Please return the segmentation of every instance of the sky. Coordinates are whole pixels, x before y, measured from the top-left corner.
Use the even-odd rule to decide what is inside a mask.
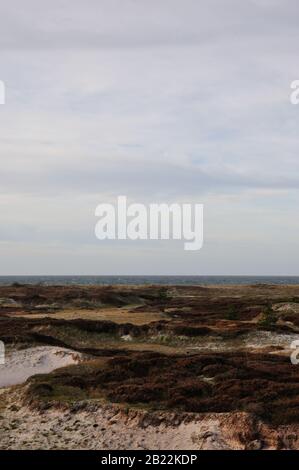
[[[295,0],[149,0],[55,0],[49,2],[26,0],[26,8],[21,0],[0,1],[0,78],[6,87],[6,104],[0,106],[0,275],[92,274],[241,275],[299,275],[299,156],[299,106],[290,104],[291,82],[299,78],[298,58],[299,40],[299,3]],[[95,236],[95,208],[99,203],[114,202],[119,195],[126,195],[129,201],[141,203],[204,203],[204,244],[200,251],[186,252],[179,241],[99,241]]]

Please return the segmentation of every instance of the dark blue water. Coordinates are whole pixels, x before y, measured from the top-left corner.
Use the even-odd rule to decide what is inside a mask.
[[[237,285],[256,284],[274,284],[278,285],[291,284],[299,284],[299,276],[104,276],[99,276],[0,276],[0,285],[9,285],[16,282],[22,284],[66,285],[78,284],[89,285],[102,285],[125,284],[133,285],[142,284],[179,285],[212,285],[210,284],[226,285],[239,284]]]

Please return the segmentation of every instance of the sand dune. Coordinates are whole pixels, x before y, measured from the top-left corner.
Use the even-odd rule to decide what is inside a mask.
[[[6,387],[22,383],[26,381],[30,377],[37,374],[48,373],[58,368],[79,362],[81,356],[79,353],[63,348],[48,346],[41,346],[9,352],[5,358],[5,364],[0,365],[0,387]]]

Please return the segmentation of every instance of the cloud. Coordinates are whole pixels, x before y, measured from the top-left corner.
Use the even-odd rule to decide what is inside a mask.
[[[85,1],[55,0],[47,5],[29,0],[23,10],[13,1],[1,4],[1,79],[6,83],[6,105],[0,108],[0,144],[1,164],[0,209],[1,223],[0,238],[12,245],[0,264],[4,275],[12,262],[16,269],[26,247],[20,242],[35,243],[39,248],[32,251],[32,270],[44,272],[64,272],[70,246],[76,246],[74,257],[82,260],[89,244],[92,254],[84,264],[84,272],[96,271],[92,256],[99,260],[99,271],[105,274],[109,257],[101,248],[98,256],[93,237],[93,210],[98,203],[122,194],[139,201],[192,200],[206,204],[207,234],[213,246],[226,238],[225,267],[229,273],[240,272],[241,261],[252,270],[256,259],[257,273],[278,272],[283,265],[284,246],[289,246],[294,260],[298,261],[296,230],[299,170],[298,155],[298,107],[289,104],[290,82],[297,78],[298,1],[257,0],[244,3],[234,0],[204,2],[195,0],[117,0]],[[223,272],[223,258],[215,262],[212,247],[193,258],[179,254],[173,245],[171,268],[173,275],[184,266],[184,274],[195,273],[200,263],[200,272]],[[148,257],[139,246],[129,249],[133,259],[125,261],[122,254],[123,246],[116,246],[112,265],[116,275],[126,269],[141,273],[147,273]],[[260,262],[260,252],[267,227],[279,235],[276,263]],[[161,257],[166,245],[157,245],[153,250],[153,268],[158,274],[164,263]],[[236,263],[236,247],[243,239],[250,246]],[[278,207],[288,230],[282,230],[275,213]],[[51,242],[60,244],[59,254],[49,256]],[[243,213],[250,213],[250,226],[243,221]],[[267,223],[261,230],[260,210]],[[223,228],[228,218],[231,230]],[[123,260],[118,272],[117,258]],[[13,255],[16,244],[18,255]]]

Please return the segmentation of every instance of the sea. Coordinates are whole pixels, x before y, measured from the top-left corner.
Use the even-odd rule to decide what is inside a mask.
[[[276,285],[299,284],[299,276],[216,276],[195,275],[185,276],[174,276],[158,275],[154,276],[148,275],[137,275],[139,276],[130,275],[116,276],[98,275],[70,276],[54,275],[52,276],[0,276],[0,285],[10,285],[15,283],[22,284],[45,285],[114,285],[118,284],[131,285],[188,285],[244,285],[265,284]]]

